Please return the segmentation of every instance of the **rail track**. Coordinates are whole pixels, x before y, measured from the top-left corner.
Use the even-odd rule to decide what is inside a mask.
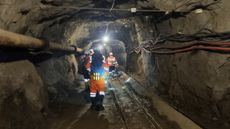
[[[133,129],[135,128],[131,119],[129,114],[135,114],[135,117],[141,119],[139,120],[145,123],[139,123],[144,125],[143,126],[141,129],[163,129],[159,122],[156,120],[154,115],[151,110],[151,103],[148,99],[138,96],[135,92],[130,86],[126,85],[124,81],[118,78],[115,79],[108,84],[109,89],[114,89],[109,91],[112,97],[118,112],[119,112],[121,118],[125,129]],[[133,107],[130,112],[126,112],[127,108],[128,109]],[[128,103],[126,103],[127,101],[128,99]],[[125,102],[124,100],[125,97]],[[136,112],[134,111],[137,110]]]

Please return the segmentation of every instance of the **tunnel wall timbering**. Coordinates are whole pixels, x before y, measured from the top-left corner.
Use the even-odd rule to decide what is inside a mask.
[[[229,65],[228,60],[229,54],[227,53],[223,54],[219,53],[204,51],[196,51],[192,52],[188,52],[179,54],[165,55],[156,55],[158,54],[152,56],[157,66],[154,72],[156,75],[151,78],[155,79],[156,77],[157,83],[155,86],[159,93],[163,96],[167,96],[171,101],[175,105],[184,110],[187,114],[191,114],[195,112],[196,115],[205,118],[204,121],[208,119],[211,120],[215,119],[219,120],[223,120],[223,118],[228,121],[230,120],[230,116],[229,112],[230,108],[229,87],[230,89],[229,80]],[[158,31],[162,34],[173,34],[177,33],[188,34],[192,34],[197,32],[203,28],[207,28],[219,32],[225,32],[230,30],[230,26],[228,21],[230,17],[229,10],[230,3],[228,0],[224,0],[216,6],[218,7],[214,6],[212,11],[203,10],[203,13],[198,13],[192,12],[183,17],[175,18],[170,18],[157,24]],[[152,3],[158,8],[169,10],[174,8],[177,6],[175,1],[160,1],[156,0]],[[207,0],[206,2],[211,2]]]

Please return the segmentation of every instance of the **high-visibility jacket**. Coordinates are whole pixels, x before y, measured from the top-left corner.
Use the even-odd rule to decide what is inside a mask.
[[[85,66],[88,71],[92,70],[90,69],[92,60],[92,56],[89,56],[89,57]]]
[[[105,61],[100,62],[99,60],[98,63],[96,57],[94,61],[94,59],[92,59],[94,57],[91,57],[91,59],[90,58],[86,66],[86,68],[91,70],[90,73],[91,71],[90,80],[90,97],[96,97],[96,94],[98,91],[99,95],[105,95],[105,88],[104,75],[105,71],[104,73],[104,67]]]
[[[115,57],[113,56],[109,56],[107,59],[108,64],[111,66],[113,65],[117,65],[117,61]]]

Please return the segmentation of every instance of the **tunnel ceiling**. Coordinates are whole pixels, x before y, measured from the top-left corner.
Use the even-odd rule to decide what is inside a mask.
[[[92,19],[100,21],[109,20],[114,20],[122,18],[132,17],[133,15],[129,12],[112,11],[98,10],[90,10],[93,8],[98,8],[109,9],[113,8],[120,9],[129,9],[133,7],[140,9],[145,8],[155,9],[155,7],[153,7],[153,4],[149,4],[149,1],[137,0],[83,0],[85,1],[79,0],[42,0],[38,3],[42,5],[44,9],[47,9],[46,14],[49,10],[49,13],[54,12],[54,13],[50,19],[51,21],[53,16],[54,18],[61,17],[59,18],[65,17],[76,17],[79,19]],[[37,21],[40,23],[44,21],[49,20],[49,18],[43,18]],[[40,11],[44,11],[43,9]],[[81,9],[84,8],[83,10]]]
[[[106,20],[111,20],[113,21],[120,18],[125,18],[134,16],[129,12],[120,12],[112,11],[112,13],[108,11],[99,11],[79,10],[79,8],[105,8],[109,9],[112,7],[114,0],[24,0],[20,1],[12,0],[2,0],[0,3],[0,16],[1,14],[0,23],[0,27],[7,30],[10,30],[21,33],[26,33],[33,36],[41,36],[43,28],[47,28],[55,25],[64,23],[73,19],[83,19]],[[180,1],[174,0],[120,0],[115,0],[114,8],[119,9],[129,9],[133,7],[140,9],[157,9],[165,11],[169,11],[174,9],[178,6],[182,5],[187,1],[183,0]],[[35,28],[36,31],[28,29]],[[183,10],[182,6],[179,10]],[[205,0],[204,2],[210,1],[209,0]],[[192,1],[198,1],[194,0]]]
[[[131,39],[128,37],[130,37],[130,33],[131,29],[130,24],[132,25],[132,23],[129,23],[129,26],[127,22],[123,21],[124,22],[118,21],[116,22],[101,22],[96,24],[98,25],[92,24],[90,24],[88,28],[89,28],[89,33],[86,37],[79,41],[79,47],[85,47],[85,45],[88,45],[84,43],[88,42],[94,42],[94,41],[102,39],[102,38],[104,35],[108,35],[111,41],[112,40],[119,40],[125,43],[130,42]],[[106,29],[108,29],[107,32],[106,34]]]
[[[65,33],[64,31],[69,27],[71,22],[74,22],[78,20],[78,22],[86,22],[79,20],[102,21],[114,21],[118,19],[122,19],[132,17],[134,16],[129,12],[121,12],[111,11],[113,12],[106,11],[84,10],[79,10],[79,8],[105,8],[109,9],[112,7],[114,0],[25,0],[21,1],[9,0],[4,0],[0,2],[0,16],[1,14],[0,23],[0,28],[28,35],[35,37],[41,37],[48,38],[48,40],[59,40],[63,39],[63,36],[58,36],[57,29],[59,29],[61,34]],[[115,0],[114,8],[119,9],[119,8],[124,9],[130,9],[131,7],[135,7],[140,9],[145,7],[149,2],[141,0],[140,1],[132,0]],[[51,34],[55,31],[55,35]]]
[[[98,39],[101,35],[105,29],[105,25],[110,22],[116,22],[122,19],[124,20],[118,24],[123,24],[120,30],[125,30],[125,32],[128,32],[128,27],[126,30],[124,29],[126,25],[134,25],[128,21],[135,16],[142,16],[144,15],[133,14],[129,12],[104,11],[86,10],[82,10],[78,8],[103,8],[110,9],[114,2],[114,8],[119,9],[129,9],[133,7],[140,9],[154,9],[159,8],[159,10],[171,10],[176,7],[186,2],[185,0],[179,2],[175,0],[170,1],[166,0],[100,0],[25,0],[21,1],[11,0],[5,0],[0,3],[0,14],[3,18],[0,18],[0,28],[36,37],[43,38],[60,42],[66,42],[71,44],[75,44],[77,42],[81,42]],[[124,35],[119,35],[115,38],[124,42],[125,43],[131,41],[124,38]],[[180,10],[184,10],[181,7]],[[152,14],[146,14],[151,16]],[[74,32],[76,31],[82,31],[80,32]]]

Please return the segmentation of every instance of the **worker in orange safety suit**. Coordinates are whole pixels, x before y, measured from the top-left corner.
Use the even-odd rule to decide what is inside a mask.
[[[116,67],[117,67],[118,64],[116,58],[114,57],[112,52],[110,52],[108,58],[107,56],[107,60],[109,67],[109,73],[110,73],[114,72]]]
[[[94,110],[99,111],[104,110],[103,101],[105,94],[105,90],[104,73],[104,68],[103,66],[104,62],[104,58],[100,51],[101,50],[95,49],[91,59],[91,62],[90,60],[87,66],[89,70],[90,68],[90,95],[92,106],[91,104],[91,109]]]

